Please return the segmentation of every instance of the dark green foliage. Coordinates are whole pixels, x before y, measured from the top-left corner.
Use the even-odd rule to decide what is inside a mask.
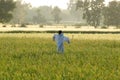
[[[86,19],[87,23],[90,25],[94,26],[95,28],[100,25],[101,13],[102,9],[104,5],[103,4],[104,0],[86,0],[82,1],[80,0],[76,3],[77,7],[75,8],[79,9],[79,8],[83,9],[83,19]]]
[[[103,29],[108,29],[108,27],[104,26],[100,27]]]
[[[84,34],[120,34],[120,31],[104,31],[100,30],[96,31],[97,30],[90,31],[86,31],[80,30],[82,31],[77,30],[79,31],[64,31],[64,33],[75,34],[79,34],[77,33]],[[53,33],[53,34],[58,32],[54,30],[38,31],[27,31],[15,30],[16,31],[12,30],[14,31],[0,31],[0,33]],[[102,26],[104,27],[100,27],[103,29],[108,29],[108,27]],[[77,27],[77,26],[74,28],[82,28],[79,26]],[[43,27],[45,26],[42,27],[42,24],[41,27],[39,26],[41,28],[45,28]],[[19,25],[19,27],[20,27],[20,26]],[[23,27],[23,26],[22,25],[22,27]],[[26,25],[26,27],[27,27],[27,26]],[[66,27],[67,29],[67,26]]]
[[[26,24],[21,24],[20,27],[27,27]]]
[[[104,10],[103,14],[104,16],[104,24],[108,26],[111,25],[118,27],[120,24],[120,1],[113,1],[109,3],[109,6],[105,7]]]
[[[6,25],[1,26],[4,27],[6,27]]]
[[[15,7],[15,2],[12,0],[0,0],[0,22],[3,23],[9,22],[12,18],[12,14],[11,13]]]
[[[45,26],[42,24],[40,24],[39,27],[42,28]]]

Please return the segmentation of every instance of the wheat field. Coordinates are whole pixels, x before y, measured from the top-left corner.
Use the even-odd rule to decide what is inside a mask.
[[[71,41],[71,43],[69,46],[66,42],[64,45],[65,47],[65,51],[64,54],[61,54],[57,53],[56,49],[56,45],[54,41],[52,41],[52,38],[53,34],[43,33],[31,33],[27,34],[23,33],[1,33],[0,36],[0,80],[120,80],[120,35],[118,34],[64,34],[69,37]]]

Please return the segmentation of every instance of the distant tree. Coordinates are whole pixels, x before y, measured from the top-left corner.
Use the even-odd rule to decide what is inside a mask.
[[[112,25],[118,27],[120,24],[120,1],[112,1],[108,3],[110,4],[109,5],[105,7],[104,8],[103,14],[104,16],[104,21],[105,25],[110,26],[108,25]]]
[[[46,6],[41,6],[39,7],[41,15],[45,18],[47,22],[51,21],[53,16],[51,15],[52,9],[52,7]]]
[[[69,12],[70,10],[71,16],[72,16],[74,21],[77,21],[82,22],[83,21],[82,16],[83,12],[82,9],[78,10],[76,8],[77,5],[76,5],[75,1],[71,0],[70,1],[68,5],[69,5],[68,8]]]
[[[76,4],[78,6],[75,8],[79,9],[82,8],[83,10],[83,19],[86,19],[87,23],[90,25],[94,26],[95,28],[100,25],[100,22],[102,10],[104,6],[104,2],[103,4],[104,0],[83,0],[85,1],[81,0],[78,0]]]
[[[34,23],[32,24],[37,23],[35,24],[40,23],[50,23],[48,22],[52,21],[52,17],[51,13],[52,11],[52,7],[46,6],[41,6],[39,7],[31,7],[31,8],[27,10],[27,15],[25,17],[25,22],[30,23]],[[41,17],[40,18],[40,16],[41,16]],[[38,20],[38,18],[39,18],[39,19]],[[40,19],[41,19],[41,20],[40,21]]]
[[[29,11],[30,4],[24,3],[23,4],[22,0],[17,0],[16,3],[16,7],[12,13],[13,14],[13,18],[11,22],[14,23],[20,24],[25,23],[25,18],[27,14],[28,9]]]
[[[54,7],[52,11],[52,16],[53,14],[54,20],[57,24],[58,23],[61,21],[61,16],[60,18],[61,11],[58,7]]]
[[[33,22],[36,24],[45,23],[46,21],[45,17],[41,14],[41,10],[39,8],[36,10],[36,14],[37,15],[33,16]]]
[[[0,0],[0,22],[3,23],[9,22],[12,18],[13,17],[11,13],[15,7],[15,3],[14,0]]]

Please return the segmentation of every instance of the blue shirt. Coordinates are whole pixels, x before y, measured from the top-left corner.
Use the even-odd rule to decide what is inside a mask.
[[[57,45],[57,51],[61,53],[65,52],[64,51],[64,44],[63,43],[65,42],[70,43],[69,38],[64,36],[62,32],[61,34],[56,34],[53,36],[53,40],[56,41]]]

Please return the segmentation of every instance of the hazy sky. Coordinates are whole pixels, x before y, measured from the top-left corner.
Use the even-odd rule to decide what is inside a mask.
[[[31,3],[32,6],[35,7],[46,5],[49,6],[58,6],[59,8],[66,9],[67,7],[67,3],[70,1],[68,0],[24,0],[25,2],[30,3]]]
[[[58,7],[63,9],[67,9],[67,3],[69,3],[69,0],[24,0],[25,2],[30,3],[31,3],[32,6],[35,7],[46,5],[49,6],[58,6]],[[113,0],[105,0],[106,2],[107,3],[108,2]],[[120,1],[120,0],[119,0],[119,1]]]

